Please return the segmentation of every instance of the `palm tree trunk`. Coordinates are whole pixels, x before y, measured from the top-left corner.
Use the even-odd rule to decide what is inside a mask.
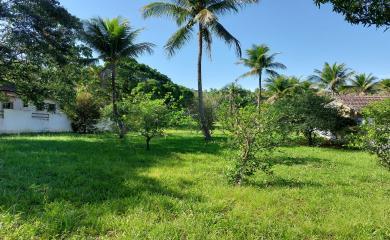
[[[258,100],[257,98],[258,102],[258,109],[260,109],[261,102],[262,96],[262,69],[259,74],[259,85]]]
[[[199,25],[199,29],[198,42],[199,46],[198,61],[198,97],[199,113],[201,125],[202,130],[206,141],[210,141],[211,140],[211,136],[210,131],[207,125],[205,114],[203,97],[202,80],[202,65],[203,45],[203,29],[200,23]]]
[[[124,138],[125,133],[123,124],[119,117],[119,114],[117,104],[117,99],[116,80],[116,65],[114,62],[112,65],[111,88],[112,86],[112,98],[113,110],[114,120],[118,127],[119,131],[119,137],[120,139]]]

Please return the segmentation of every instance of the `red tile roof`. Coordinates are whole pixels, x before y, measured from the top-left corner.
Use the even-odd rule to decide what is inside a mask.
[[[390,98],[390,95],[370,95],[366,96],[354,95],[341,95],[336,98],[336,99],[342,103],[344,105],[358,112],[363,108],[376,101],[381,101]]]

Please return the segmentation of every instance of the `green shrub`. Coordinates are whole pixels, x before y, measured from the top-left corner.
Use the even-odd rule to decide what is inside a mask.
[[[241,185],[246,178],[254,174],[257,170],[261,170],[267,173],[271,173],[271,163],[267,161],[269,156],[277,146],[279,146],[284,142],[285,130],[284,125],[279,124],[280,118],[280,114],[272,106],[262,105],[261,110],[257,109],[255,105],[249,105],[244,107],[235,109],[233,113],[229,107],[225,107],[220,113],[220,117],[224,119],[224,127],[228,132],[230,146],[233,151],[229,153],[233,161],[233,165],[228,172],[229,179],[233,184]]]
[[[97,131],[96,125],[101,117],[99,104],[95,101],[93,95],[88,92],[82,91],[78,92],[74,103],[66,108],[66,111],[72,122],[71,124],[74,132],[83,133],[91,133]]]
[[[367,149],[374,153],[379,157],[381,164],[390,169],[390,99],[388,99],[383,101],[375,103],[365,108],[363,112],[364,120],[362,127],[363,132],[362,136],[363,142],[363,146]]]

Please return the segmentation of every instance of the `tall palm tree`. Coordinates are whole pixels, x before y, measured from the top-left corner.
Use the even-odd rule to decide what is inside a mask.
[[[166,16],[174,19],[180,29],[170,37],[165,47],[168,55],[172,56],[189,41],[195,28],[197,27],[198,39],[198,64],[197,62],[199,114],[202,128],[206,141],[211,140],[211,135],[207,125],[205,114],[203,99],[202,78],[202,60],[204,47],[211,55],[211,46],[213,41],[212,34],[222,39],[230,46],[234,46],[238,56],[241,56],[241,49],[239,41],[230,33],[226,29],[219,21],[218,16],[232,12],[237,13],[245,4],[257,2],[259,0],[171,0],[167,2],[155,2],[148,5],[143,8],[143,14],[144,18]]]
[[[326,62],[322,70],[317,70],[319,69],[314,70],[315,74],[309,77],[310,80],[313,81],[319,82],[320,86],[331,92],[333,94],[339,94],[339,93],[342,88],[354,73],[348,68],[347,68],[345,64],[339,64],[335,63],[332,65]]]
[[[354,91],[360,94],[363,94],[372,93],[375,89],[378,83],[376,82],[377,78],[371,74],[365,75],[367,74],[357,74],[359,75],[355,75],[353,79],[351,81],[351,86],[350,86],[353,90]]]
[[[135,58],[144,53],[152,53],[153,44],[147,42],[137,43],[135,41],[141,30],[139,29],[133,29],[126,20],[119,17],[111,19],[94,18],[84,24],[84,40],[99,54],[98,58],[104,61],[111,72],[111,81],[112,99],[113,115],[114,121],[117,125],[120,131],[119,135],[122,139],[125,134],[125,127],[122,120],[120,119],[117,104],[118,93],[116,87],[116,72],[118,63],[122,60],[128,58]]]
[[[262,44],[264,45],[253,45],[252,48],[246,51],[247,58],[242,58],[239,63],[250,68],[250,71],[246,73],[239,77],[240,78],[252,76],[258,76],[259,84],[259,90],[257,98],[258,104],[258,108],[260,108],[261,101],[262,95],[262,76],[264,72],[271,76],[275,76],[279,75],[277,72],[278,69],[286,69],[286,66],[284,64],[274,61],[278,53],[271,54],[269,46]]]

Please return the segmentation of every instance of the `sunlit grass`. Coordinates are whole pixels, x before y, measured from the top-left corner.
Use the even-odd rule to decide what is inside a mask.
[[[390,238],[390,173],[377,165],[375,157],[363,152],[323,148],[293,147],[282,148],[271,161],[275,164],[273,177],[258,172],[243,188],[228,185],[224,172],[228,164],[222,136],[218,137],[215,143],[205,144],[199,134],[182,131],[169,131],[167,138],[153,139],[151,152],[144,151],[144,139],[130,135],[124,142],[111,135],[89,136],[72,135],[8,136],[0,138],[0,239],[59,239],[63,238],[78,239],[90,238],[95,239],[276,239],[383,239]]]

